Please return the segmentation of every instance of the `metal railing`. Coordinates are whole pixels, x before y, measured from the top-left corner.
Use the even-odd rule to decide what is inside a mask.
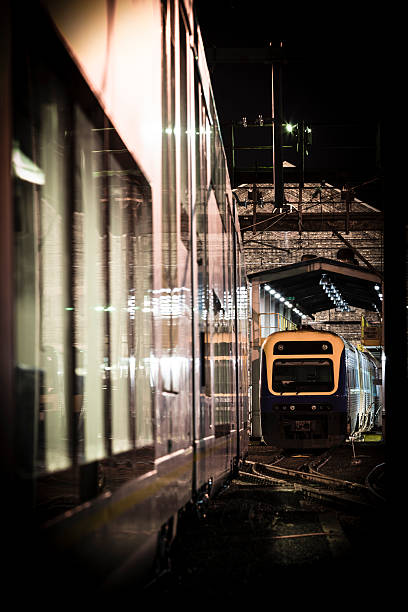
[[[288,319],[280,313],[272,312],[268,312],[259,314],[260,336],[260,344],[272,333],[278,331],[293,330],[297,330],[297,325],[293,322]]]

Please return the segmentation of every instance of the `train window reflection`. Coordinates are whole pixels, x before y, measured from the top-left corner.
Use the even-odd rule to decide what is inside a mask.
[[[308,392],[331,391],[333,388],[334,381],[333,372],[333,364],[331,360],[323,359],[278,359],[273,362],[272,383],[272,387],[275,392],[283,393],[286,392],[296,393],[310,391]]]
[[[112,422],[112,438],[113,452],[122,452],[131,449],[130,422],[128,416],[129,390],[129,325],[128,302],[129,289],[127,273],[129,256],[128,249],[128,210],[132,205],[132,201],[129,196],[126,183],[121,173],[121,168],[113,157],[110,161],[109,199],[110,203],[109,260],[109,275],[110,279],[109,288],[109,304],[112,309],[109,319],[110,325],[110,371]]]
[[[105,314],[101,306],[105,304],[106,270],[104,266],[104,228],[103,209],[100,205],[101,189],[99,181],[95,179],[100,171],[101,158],[91,152],[103,149],[101,134],[93,130],[93,125],[78,106],[76,112],[76,179],[73,241],[74,245],[73,253],[74,283],[73,295],[75,311],[74,320],[74,336],[76,377],[75,414],[82,460],[94,460],[104,457],[105,451],[104,395],[105,373]]]
[[[101,459],[111,454],[153,444],[151,379],[152,343],[152,220],[150,187],[117,134],[88,90],[71,91],[58,76],[58,68],[48,66],[47,61],[36,57],[28,69],[26,64],[16,62],[14,92],[17,102],[13,130],[14,222],[16,402],[18,407],[17,442],[21,470],[27,475],[50,473],[70,468],[76,454],[80,463]]]
[[[151,233],[151,207],[148,187],[140,179],[140,174],[114,130],[106,124],[103,128],[96,127],[78,108],[76,139],[79,164],[74,238],[75,280],[74,300],[76,309],[75,332],[76,357],[82,360],[82,394],[76,402],[81,455],[84,461],[99,459],[109,454],[122,452],[152,443],[150,375],[151,327],[152,254]]]
[[[64,87],[53,74],[44,80],[41,70],[30,72],[26,64],[17,72],[23,77],[18,84],[14,83],[16,99],[20,102],[15,112],[13,168],[15,179],[14,189],[15,225],[14,229],[15,245],[14,257],[15,273],[15,343],[17,402],[20,420],[18,432],[19,444],[23,450],[20,460],[25,473],[61,470],[70,465],[68,440],[69,406],[67,365],[69,356],[66,345],[68,316],[66,308],[70,306],[66,260],[69,247],[67,232],[67,196],[65,188],[67,174],[65,159],[66,146],[65,127],[68,103]]]

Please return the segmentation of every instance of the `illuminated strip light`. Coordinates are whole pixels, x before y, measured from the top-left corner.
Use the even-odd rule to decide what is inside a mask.
[[[293,303],[292,305],[286,298],[274,289],[269,286],[271,285],[265,284],[264,289],[270,293],[270,295],[281,302],[283,302],[287,307],[291,309],[293,308],[293,312],[300,316],[302,318],[307,318],[305,317],[308,316],[303,313],[298,309],[293,307]]]
[[[341,295],[341,294],[326,274],[322,274],[319,284],[323,289],[329,298],[339,310],[349,312],[350,308],[348,304]]]
[[[381,292],[381,288],[377,283],[374,288],[377,291],[379,299],[381,300],[379,301],[383,301],[383,294]]]

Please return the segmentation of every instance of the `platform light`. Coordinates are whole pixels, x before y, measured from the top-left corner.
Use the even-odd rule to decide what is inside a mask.
[[[264,290],[268,291],[272,288],[267,284],[265,285],[264,286]]]
[[[329,298],[336,306],[336,308],[349,311],[348,304],[343,298],[340,291],[336,287],[331,280],[326,274],[322,274],[321,278],[319,282],[325,292]]]
[[[284,302],[285,300],[285,299],[282,295],[279,299],[280,302]]]
[[[377,283],[374,287],[375,290],[379,291],[380,289],[380,287]]]
[[[274,289],[270,289],[269,292],[273,297],[275,295],[276,297],[276,291]]]
[[[275,298],[278,299],[282,296],[281,295],[280,293],[275,292]]]

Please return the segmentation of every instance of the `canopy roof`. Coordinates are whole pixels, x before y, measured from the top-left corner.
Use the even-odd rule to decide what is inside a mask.
[[[375,289],[376,285],[381,287],[381,277],[369,269],[337,260],[333,260],[321,257],[315,258],[276,268],[257,272],[247,275],[250,281],[256,280],[261,284],[267,284],[288,299],[293,298],[293,302],[305,313],[311,316],[315,313],[333,308],[334,304],[325,291],[321,283],[323,274],[335,286],[345,301],[350,306],[373,311],[381,311],[380,289]]]

